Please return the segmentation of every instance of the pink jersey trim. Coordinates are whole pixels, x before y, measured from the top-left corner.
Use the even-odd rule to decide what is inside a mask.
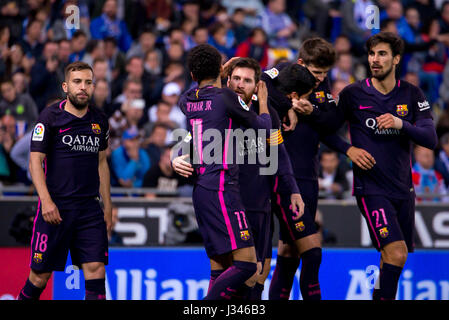
[[[59,105],[59,108],[62,110],[64,110],[62,106],[67,100],[65,99],[61,101]]]
[[[295,238],[293,232],[290,227],[287,220],[286,214],[281,204],[281,198],[279,193],[277,193],[278,179],[276,176],[275,181],[274,191],[276,195],[277,204],[279,207],[281,211],[282,215],[282,217],[285,223],[291,237],[294,242],[295,240]]]
[[[369,79],[367,77],[366,82],[367,86],[370,87]]]
[[[229,129],[226,135],[224,148],[223,159],[223,168],[226,170],[228,170],[227,158],[229,145],[229,139],[232,126],[232,120],[230,117],[229,122],[229,124],[228,129]]]
[[[223,194],[224,186],[224,175],[225,171],[223,169],[220,174],[220,191],[218,191],[218,193],[221,209],[225,222],[229,237],[230,237],[231,245],[231,250],[236,250],[237,248],[235,237],[226,207]]]
[[[38,205],[36,213],[33,224],[32,235],[30,249],[31,250],[30,255],[30,260],[29,265],[31,268],[32,260],[33,244],[35,231],[36,227],[36,223],[40,209],[41,204],[41,200],[39,198],[38,203]],[[47,160],[45,157],[44,162],[44,174],[46,177],[47,171]]]
[[[366,214],[367,219],[375,237],[379,248],[380,248],[380,243],[377,236],[376,232],[371,222],[369,215],[369,211],[368,211],[364,197],[361,198],[361,199],[365,212],[365,216]]]

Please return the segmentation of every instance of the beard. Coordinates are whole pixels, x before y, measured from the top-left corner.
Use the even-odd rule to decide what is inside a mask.
[[[68,92],[67,94],[67,98],[69,99],[71,103],[77,110],[81,110],[85,109],[88,105],[91,97],[88,94],[87,97],[85,100],[80,100],[77,96],[73,94]]]
[[[389,66],[391,67],[384,72],[385,73],[380,73],[376,75],[371,69],[371,72],[373,77],[379,81],[382,81],[387,77],[393,72],[393,66]]]

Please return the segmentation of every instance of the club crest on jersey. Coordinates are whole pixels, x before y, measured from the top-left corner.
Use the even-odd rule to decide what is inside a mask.
[[[379,233],[382,238],[386,238],[389,234],[389,232],[387,228],[388,227],[385,227],[381,229],[380,228]]]
[[[45,126],[41,123],[37,123],[33,131],[32,140],[35,141],[43,141],[45,130]]]
[[[33,261],[37,263],[41,263],[43,259],[42,257],[42,253],[34,253],[33,260]]]
[[[296,230],[300,232],[302,232],[305,228],[304,223],[305,222],[301,221],[295,224],[295,226]]]
[[[99,124],[93,123],[92,124],[92,131],[96,134],[100,134],[101,132],[101,128]]]
[[[398,115],[403,117],[407,115],[408,113],[408,109],[407,104],[403,104],[401,105],[397,105],[397,110],[396,110]]]
[[[325,96],[324,91],[318,91],[320,92],[315,92],[315,96],[316,100],[320,103],[324,103],[325,101]]]
[[[279,74],[279,73],[278,69],[274,68],[273,68],[269,70],[266,70],[265,73],[272,79],[276,78]]]
[[[240,96],[238,96],[238,100],[240,104],[243,108],[244,109],[247,111],[249,111],[249,107],[248,106],[243,100]]]
[[[244,231],[240,231],[240,236],[242,240],[246,241],[250,239],[250,235],[248,230],[242,230]]]

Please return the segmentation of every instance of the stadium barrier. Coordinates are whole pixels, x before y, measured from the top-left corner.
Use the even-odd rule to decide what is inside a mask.
[[[162,198],[148,199],[140,197],[113,197],[113,202],[118,208],[119,221],[115,227],[115,231],[122,237],[124,246],[144,247],[161,245],[196,245],[201,246],[201,239],[199,235],[190,198]],[[367,227],[354,201],[344,200],[320,200],[318,206],[322,220],[322,231],[325,247],[370,247],[371,243]],[[37,197],[10,196],[0,199],[0,247],[28,246],[30,240],[32,220],[36,213],[37,203]],[[437,203],[421,203],[416,206],[415,225],[415,242],[416,248],[426,248],[449,249],[449,209],[447,204]],[[276,246],[278,237],[278,227],[276,222],[272,245]]]
[[[106,295],[108,300],[195,300],[202,299],[207,291],[210,274],[207,256],[202,248],[111,248],[109,254],[109,264],[106,268]],[[371,249],[340,249],[324,248],[320,273],[320,282],[323,300],[370,300],[378,275],[379,253]],[[418,250],[414,253],[410,254],[399,282],[397,300],[449,300],[449,250]],[[0,299],[15,299],[29,272],[28,265],[30,252],[29,248],[0,248],[0,255],[5,262],[0,267]],[[70,257],[63,272],[55,272],[42,296],[43,299],[67,300],[84,300],[84,279],[81,271],[70,263]],[[267,279],[262,297],[265,301],[268,296],[268,290],[276,261],[276,250],[274,250],[270,273]],[[291,299],[301,299],[298,281],[300,274],[298,270],[291,294]]]

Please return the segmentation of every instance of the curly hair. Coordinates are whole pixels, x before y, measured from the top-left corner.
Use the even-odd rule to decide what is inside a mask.
[[[191,73],[192,73],[193,79],[199,83],[204,80],[215,80],[219,76],[222,59],[222,57],[218,50],[212,46],[208,44],[201,44],[191,49],[188,53],[187,60],[187,65]]]

